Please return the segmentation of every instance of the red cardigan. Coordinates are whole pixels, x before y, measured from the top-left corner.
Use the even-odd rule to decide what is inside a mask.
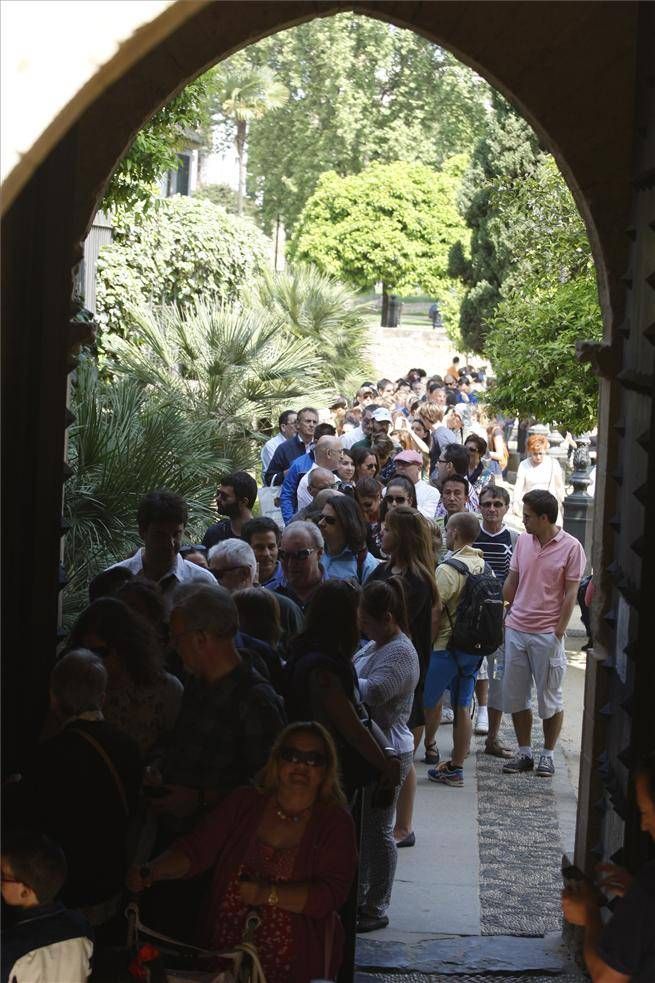
[[[343,941],[343,929],[336,913],[346,900],[356,871],[357,859],[355,828],[350,814],[342,806],[317,803],[308,822],[297,852],[293,873],[293,881],[309,881],[311,885],[303,914],[291,913],[294,953],[292,983],[304,983],[324,975],[326,928],[334,920],[334,936],[330,972],[333,979],[340,964]],[[241,864],[260,823],[264,801],[264,794],[250,787],[235,790],[204,818],[192,832],[175,843],[172,848],[186,853],[191,865],[187,877],[192,877],[213,867],[211,895],[203,920],[201,944],[208,945],[222,900],[235,871]]]

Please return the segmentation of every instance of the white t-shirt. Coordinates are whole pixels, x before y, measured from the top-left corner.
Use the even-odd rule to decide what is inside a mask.
[[[428,519],[434,519],[437,507],[441,499],[440,491],[423,479],[419,479],[415,486],[418,510]]]

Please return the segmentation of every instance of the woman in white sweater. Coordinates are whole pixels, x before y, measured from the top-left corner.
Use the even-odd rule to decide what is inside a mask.
[[[368,707],[372,718],[384,733],[389,748],[393,748],[401,761],[401,784],[396,788],[393,800],[381,804],[376,801],[376,786],[364,788],[359,899],[358,931],[372,931],[388,925],[386,913],[389,906],[397,859],[397,850],[394,834],[395,811],[398,792],[413,762],[414,742],[408,723],[415,689],[419,680],[419,659],[415,648],[408,636],[407,609],[402,581],[396,576],[383,581],[369,582],[363,589],[359,609],[361,631],[371,640],[355,656],[354,666],[357,674],[361,699]]]
[[[549,445],[547,438],[543,435],[533,434],[527,440],[527,456],[525,460],[521,461],[517,470],[516,480],[514,490],[513,508],[516,515],[522,516],[522,501],[524,495],[535,489],[546,490],[555,496],[559,504],[558,525],[562,525],[562,505],[566,493],[563,473],[560,464],[548,453]]]

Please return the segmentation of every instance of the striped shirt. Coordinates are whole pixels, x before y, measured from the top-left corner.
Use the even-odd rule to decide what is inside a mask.
[[[503,584],[509,572],[511,558],[513,550],[513,544],[516,538],[507,527],[503,527],[498,533],[489,533],[482,528],[478,537],[473,546],[482,551],[485,560],[492,569],[497,579]]]

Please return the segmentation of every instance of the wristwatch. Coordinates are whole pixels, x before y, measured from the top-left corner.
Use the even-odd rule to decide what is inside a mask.
[[[279,903],[279,898],[277,888],[275,884],[271,884],[269,893],[267,899],[267,904],[273,906],[277,906]]]

